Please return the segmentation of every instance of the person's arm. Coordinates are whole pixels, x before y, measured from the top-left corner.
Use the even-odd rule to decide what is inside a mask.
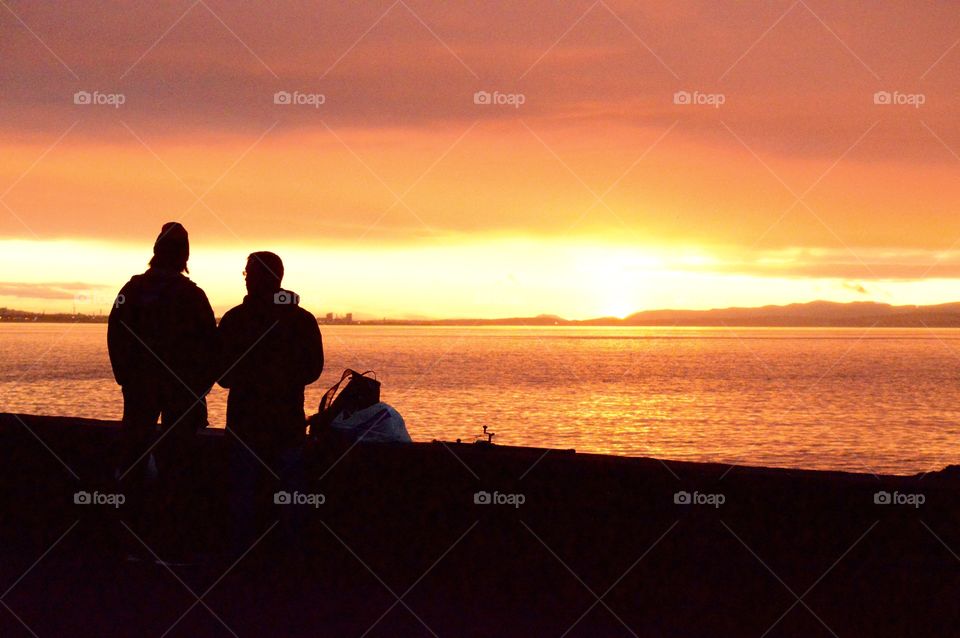
[[[302,351],[304,355],[302,372],[303,376],[301,380],[304,386],[311,384],[319,378],[323,370],[324,360],[322,337],[316,318],[306,310],[303,314]]]
[[[218,364],[216,368],[218,376],[217,383],[224,388],[231,388],[235,379],[234,367],[235,359],[234,354],[237,342],[235,320],[232,311],[228,311],[223,316],[217,329],[218,353]]]
[[[108,319],[107,342],[109,356],[114,376],[117,383],[122,386],[127,382],[130,372],[130,361],[133,354],[133,336],[130,331],[136,328],[131,323],[131,314],[130,305],[132,301],[130,293],[131,284],[128,282],[119,292]]]
[[[205,293],[199,288],[197,316],[198,324],[197,332],[198,346],[198,366],[201,372],[200,378],[201,386],[198,390],[201,395],[206,394],[216,381],[216,377],[221,371],[219,370],[220,354],[219,336],[214,312]]]

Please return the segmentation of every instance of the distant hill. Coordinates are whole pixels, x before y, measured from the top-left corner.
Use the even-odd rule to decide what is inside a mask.
[[[699,311],[681,310],[659,310],[639,312],[624,318],[623,325],[646,325],[713,326],[726,325],[749,326],[801,326],[842,327],[846,326],[923,327],[960,327],[960,302],[927,306],[900,306],[871,302],[841,303],[822,301],[780,306],[772,305],[754,308],[730,308]]]

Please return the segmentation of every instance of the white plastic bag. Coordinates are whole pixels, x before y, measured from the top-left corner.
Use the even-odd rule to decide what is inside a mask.
[[[412,442],[402,417],[393,407],[385,403],[379,402],[367,408],[355,412],[347,416],[342,413],[336,416],[330,424],[331,429],[342,434],[352,441],[359,440],[366,443],[373,443]]]

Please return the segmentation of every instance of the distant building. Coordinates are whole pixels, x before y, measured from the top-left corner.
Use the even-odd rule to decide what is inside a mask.
[[[318,323],[326,325],[336,325],[351,324],[355,323],[353,317],[353,313],[346,313],[345,315],[339,316],[332,312],[327,312],[322,318],[318,317]]]

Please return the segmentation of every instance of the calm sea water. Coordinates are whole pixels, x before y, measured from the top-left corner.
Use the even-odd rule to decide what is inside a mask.
[[[960,459],[960,330],[862,329],[512,328],[325,326],[323,330],[328,364],[322,378],[307,390],[308,415],[345,367],[376,370],[383,384],[383,398],[403,413],[414,440],[473,440],[487,424],[502,444],[575,448],[579,451],[742,464],[896,473],[935,470]],[[103,325],[0,324],[0,411],[116,419],[121,415],[121,395],[111,376]],[[211,426],[224,426],[226,391],[216,387],[209,397]]]

